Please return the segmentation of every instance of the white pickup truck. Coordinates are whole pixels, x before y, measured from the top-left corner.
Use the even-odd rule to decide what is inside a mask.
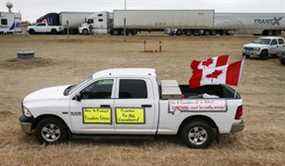
[[[254,57],[258,58],[267,59],[275,55],[276,56],[278,55],[280,51],[285,45],[284,38],[280,37],[270,36],[266,37],[261,37],[254,41],[243,46],[243,55],[247,57],[248,58]]]
[[[227,134],[239,132],[244,128],[242,101],[240,95],[231,88],[225,85],[211,85],[205,86],[195,89],[190,89],[188,85],[178,85],[176,80],[159,81],[155,69],[133,68],[127,68],[125,69],[111,69],[98,72],[94,74],[86,80],[76,85],[70,85],[47,88],[32,93],[25,97],[22,103],[22,109],[23,113],[19,120],[24,131],[29,134],[35,133],[41,142],[50,144],[62,142],[73,136],[119,135],[133,135],[137,136],[148,135],[179,135],[190,148],[206,148],[221,134]]]
[[[27,30],[30,34],[43,33],[50,33],[55,34],[62,33],[64,31],[64,27],[62,26],[57,26],[49,25],[46,23],[38,23],[30,26],[28,26]]]

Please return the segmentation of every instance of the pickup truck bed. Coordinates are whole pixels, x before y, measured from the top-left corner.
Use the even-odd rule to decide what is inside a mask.
[[[217,96],[218,98],[231,99],[229,98],[235,99],[239,99],[241,98],[239,94],[237,92],[235,97],[235,90],[232,88],[226,85],[208,85],[193,89],[190,88],[189,85],[181,85],[179,86],[182,93],[185,98],[203,98],[204,93],[205,94],[213,96]]]

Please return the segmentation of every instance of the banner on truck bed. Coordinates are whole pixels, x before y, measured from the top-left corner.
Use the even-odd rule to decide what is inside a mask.
[[[145,112],[144,108],[116,108],[115,112],[116,114],[116,123],[119,124],[145,124]]]
[[[86,124],[111,124],[112,122],[112,113],[111,108],[83,108],[83,123]]]
[[[227,111],[227,107],[226,100],[220,100],[208,99],[210,100],[205,99],[201,100],[199,99],[196,99],[192,100],[174,100],[169,102],[170,106],[170,113],[173,113],[177,111],[184,112],[223,112]]]

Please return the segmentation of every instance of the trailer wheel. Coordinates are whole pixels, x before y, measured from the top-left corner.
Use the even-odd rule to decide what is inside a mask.
[[[176,32],[177,37],[178,36],[181,36],[183,33],[184,32],[180,29],[179,28]]]
[[[204,35],[209,36],[210,35],[210,31],[209,30],[205,30],[204,33]]]
[[[188,30],[183,33],[187,36],[191,36],[192,34],[193,33],[189,30]]]
[[[188,124],[184,126],[181,133],[181,137],[188,147],[198,149],[202,149],[206,148],[212,143],[215,138],[215,132],[213,128],[206,122],[201,120],[202,121],[195,121]]]

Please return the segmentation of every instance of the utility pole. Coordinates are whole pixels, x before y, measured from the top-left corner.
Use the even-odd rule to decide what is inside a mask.
[[[126,43],[126,25],[127,21],[126,17],[126,13],[125,14],[124,21],[124,40]],[[124,0],[124,8],[125,12],[126,12],[127,8],[127,4],[126,0]]]

